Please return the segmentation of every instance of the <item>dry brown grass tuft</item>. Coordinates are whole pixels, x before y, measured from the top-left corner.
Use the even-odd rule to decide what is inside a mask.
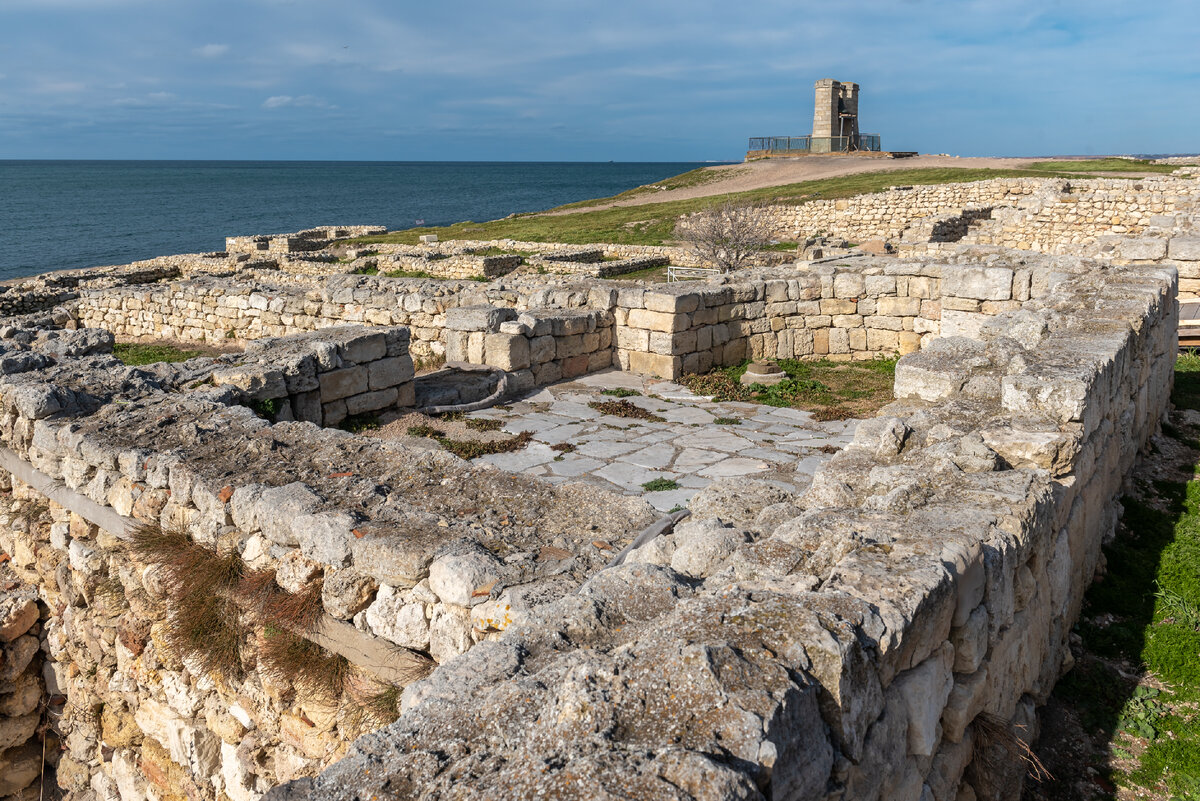
[[[345,689],[350,673],[350,663],[345,657],[328,651],[310,640],[279,628],[268,626],[259,639],[258,657],[261,668],[266,675],[277,682],[291,684],[304,694],[321,701],[332,703],[340,699]]]
[[[207,672],[215,672],[227,677],[240,677],[242,670],[242,629],[239,622],[239,609],[231,599],[198,586],[175,597],[167,616],[167,625],[164,632],[168,646],[178,655],[192,658]]]
[[[1007,765],[1018,760],[1025,763],[1027,772],[1035,781],[1042,782],[1048,780],[1053,781],[1054,777],[1031,749],[1029,744],[1014,731],[1011,723],[1003,718],[983,711],[974,720],[973,725],[975,732],[973,759],[985,773],[997,774],[1004,770]]]
[[[162,529],[158,524],[148,523],[137,526],[131,534],[129,546],[131,553],[141,562],[158,565],[164,571],[164,582],[172,596],[199,591],[214,593],[227,592],[236,586],[245,571],[245,566],[238,553],[218,554],[196,543],[183,531]]]
[[[265,602],[262,608],[262,619],[268,624],[293,632],[310,632],[315,628],[324,610],[322,599],[323,581],[313,581],[299,592],[289,593],[276,585],[276,591],[265,596]]]
[[[401,688],[378,681],[360,671],[356,671],[348,687],[348,693],[354,705],[353,711],[359,713],[377,726],[388,725],[400,717],[399,707]]]

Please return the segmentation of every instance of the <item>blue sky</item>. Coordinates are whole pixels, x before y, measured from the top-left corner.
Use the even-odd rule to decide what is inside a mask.
[[[1200,151],[1200,3],[1190,0],[1056,2],[1052,0],[856,0],[837,2],[593,0],[432,1],[352,0],[0,0],[0,158],[225,158],[443,160],[739,160],[748,136],[809,133],[813,82],[823,76],[860,82],[862,131],[881,133],[885,148],[971,155],[1013,155]]]

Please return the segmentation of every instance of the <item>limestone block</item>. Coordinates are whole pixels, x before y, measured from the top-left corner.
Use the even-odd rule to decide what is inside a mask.
[[[486,599],[500,572],[500,564],[490,555],[477,549],[463,553],[444,555],[433,561],[429,568],[429,587],[443,602],[464,607],[469,607]]]
[[[212,378],[214,386],[232,386],[242,390],[253,400],[261,400],[284,397],[288,394],[286,382],[282,371],[249,364],[218,369],[213,371]]]
[[[363,393],[344,399],[346,415],[354,415],[389,409],[396,406],[399,395],[397,386],[381,390]]]
[[[463,606],[440,604],[435,605],[430,624],[430,634],[429,653],[438,663],[443,663],[467,651],[472,645],[470,611]]]
[[[921,301],[918,297],[879,297],[876,302],[876,314],[884,316],[915,316],[920,313]]]
[[[647,291],[643,297],[645,309],[656,312],[688,314],[697,310],[700,304],[700,296],[695,292],[677,293],[670,293],[654,291]]]
[[[36,711],[22,716],[0,719],[0,751],[22,745],[33,736],[40,722],[40,715]]]
[[[682,373],[682,359],[678,356],[673,356],[632,351],[629,354],[629,371],[644,375],[650,375],[670,379],[678,378]]]
[[[550,335],[536,337],[529,342],[529,360],[531,364],[540,364],[553,360],[556,355],[556,342],[554,337]],[[620,331],[632,332],[639,335],[644,347],[644,345],[648,332],[624,328]]]
[[[21,746],[9,749],[0,754],[0,797],[22,798],[26,796],[17,796],[18,792],[32,785],[43,773],[43,757],[41,745],[35,741],[31,741]],[[0,723],[0,728],[5,724]]]
[[[321,576],[323,569],[321,564],[305,557],[300,551],[290,550],[277,561],[275,578],[280,587],[290,593],[296,593],[306,589],[311,582]]]
[[[340,355],[347,361],[357,364],[361,364],[385,358],[387,351],[386,341],[383,333],[371,332],[356,336],[343,342],[340,347]]]
[[[954,684],[951,669],[953,658],[953,648],[947,643],[919,665],[898,675],[895,682],[908,716],[908,753],[917,756],[931,756],[941,736],[938,725]]]
[[[645,309],[633,309],[629,312],[627,323],[629,327],[669,333],[687,330],[690,326],[690,320],[687,314],[659,312],[650,311]]]
[[[980,300],[1008,300],[1012,298],[1012,289],[1014,273],[1012,269],[1001,267],[954,266],[946,269],[942,279],[943,305],[947,298],[962,298]]]
[[[703,578],[712,572],[742,544],[748,540],[747,533],[729,526],[714,517],[702,520],[690,520],[677,526],[673,536],[676,546],[671,558],[671,567],[679,573],[695,578]]]
[[[320,396],[321,402],[326,404],[336,400],[342,399],[368,391],[368,379],[369,373],[367,367],[359,365],[327,372],[320,375]]]
[[[43,683],[38,672],[26,670],[6,685],[6,692],[0,695],[0,718],[12,718],[21,717],[35,711],[41,699]]]
[[[350,544],[354,538],[353,531],[359,520],[348,512],[321,512],[314,514],[298,514],[291,523],[291,532],[303,555],[322,564],[334,567],[342,567],[350,563],[351,556]]]
[[[298,481],[278,487],[264,488],[258,491],[256,498],[251,490],[244,499],[249,508],[250,528],[239,526],[244,531],[261,530],[264,536],[277,544],[295,546],[298,542],[292,530],[292,523],[296,518],[308,513],[320,503],[320,498],[305,485]],[[246,488],[238,488],[232,497],[235,525],[238,518],[238,492]]]
[[[322,599],[325,610],[332,616],[338,619],[348,620],[368,606],[375,596],[378,585],[373,578],[349,568],[326,572],[322,587]]]
[[[528,338],[519,334],[489,333],[484,336],[484,363],[508,371],[514,371],[528,368],[530,364],[530,347]]]
[[[1200,236],[1181,236],[1172,238],[1169,243],[1167,256],[1171,259],[1182,261],[1200,261]]]
[[[1159,238],[1122,238],[1118,241],[1116,250],[1119,258],[1132,261],[1137,260],[1158,260],[1164,258],[1167,253],[1167,240]]]
[[[978,669],[986,654],[988,646],[988,619],[986,607],[981,603],[968,617],[966,622],[952,629],[951,640],[954,647],[954,655],[953,672],[958,673],[973,673]]]
[[[844,299],[857,299],[865,295],[865,283],[862,275],[855,273],[838,273],[833,278],[833,290],[835,298]]]
[[[498,332],[500,323],[516,319],[517,315],[516,310],[508,308],[497,308],[489,306],[466,306],[446,310],[446,319],[445,328],[454,331],[489,332]]]
[[[7,643],[26,633],[38,620],[39,614],[36,597],[21,593],[2,593],[0,597],[0,643]]]
[[[25,671],[39,650],[39,641],[37,637],[27,634],[23,634],[7,644],[0,651],[0,683],[10,682]],[[8,747],[0,744],[0,748]]]
[[[167,707],[150,698],[143,698],[135,714],[135,719],[140,729],[164,747],[174,762],[189,769],[194,776],[208,776],[216,772],[220,756],[220,739],[204,727],[183,718]]]
[[[365,619],[367,625],[373,633],[403,647],[424,651],[430,645],[430,623],[426,616],[425,604],[412,601],[388,585],[381,585],[374,601],[366,608]]]
[[[371,391],[386,389],[412,380],[414,376],[413,364],[411,358],[406,356],[400,356],[381,359],[371,362],[368,366],[368,386]]]

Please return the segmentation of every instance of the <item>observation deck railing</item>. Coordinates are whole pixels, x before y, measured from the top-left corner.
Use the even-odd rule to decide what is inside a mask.
[[[860,151],[868,151],[877,152],[881,151],[881,137],[877,134],[861,134],[855,137],[816,137],[812,136],[788,137],[750,137],[748,150],[752,152],[787,153],[830,153]]]

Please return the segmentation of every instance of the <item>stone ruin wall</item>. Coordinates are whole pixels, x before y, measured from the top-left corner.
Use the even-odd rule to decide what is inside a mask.
[[[602,513],[589,516],[590,489],[555,487],[473,468],[447,456],[290,422],[268,424],[246,409],[258,388],[282,379],[285,389],[304,359],[259,359],[259,371],[230,358],[219,364],[125,369],[106,359],[100,331],[61,331],[64,315],[0,331],[0,437],[9,511],[0,517],[0,549],[11,555],[15,579],[0,576],[0,733],[13,740],[4,776],[33,763],[29,726],[54,718],[64,746],[57,779],[74,797],[353,798],[373,793],[525,797],[535,792],[599,795],[602,787],[648,798],[1011,799],[1024,766],[979,758],[996,748],[995,723],[1025,741],[1036,735],[1036,710],[1068,664],[1066,638],[1099,560],[1099,543],[1112,534],[1122,482],[1167,407],[1177,326],[1171,263],[1158,258],[1128,259],[1119,246],[1103,262],[962,246],[917,260],[848,260],[792,278],[652,290],[565,283],[535,291],[518,286],[473,287],[460,305],[492,305],[500,317],[443,301],[453,289],[432,289],[428,298],[412,282],[345,276],[328,280],[318,294],[202,281],[84,291],[77,315],[93,326],[134,299],[130,331],[150,332],[155,313],[210,338],[223,329],[198,317],[195,296],[242,297],[257,335],[308,332],[356,319],[369,325],[393,325],[380,308],[427,315],[431,337],[515,368],[530,347],[530,374],[552,361],[562,370],[558,347],[567,338],[609,330],[617,358],[655,359],[663,374],[699,352],[700,327],[726,324],[737,336],[708,350],[714,362],[738,352],[778,356],[810,330],[849,347],[844,357],[869,355],[871,331],[921,334],[926,347],[897,366],[896,401],[830,461],[803,497],[748,483],[698,495],[691,519],[606,568],[610,555],[654,518],[640,500],[603,498]],[[319,585],[322,617],[300,635],[347,660],[372,688],[404,689],[395,726],[353,740],[379,723],[253,671],[217,676],[167,647],[164,585],[154,566],[140,563],[124,543],[134,522],[187,527],[198,546],[236,554],[253,571],[274,571],[277,591],[300,594]],[[537,495],[542,518],[520,520],[508,507],[523,492]],[[537,361],[531,355],[549,322],[555,360]],[[242,664],[253,667],[263,639],[247,633]],[[562,520],[601,520],[601,531],[564,530]],[[305,336],[284,348],[312,348],[335,330]],[[36,590],[39,619],[22,632]]]
[[[495,471],[474,468],[445,453],[411,449],[296,422],[267,423],[249,410],[255,401],[278,395],[272,385],[325,384],[322,361],[346,370],[389,363],[379,341],[405,343],[405,329],[343,328],[272,342],[241,355],[128,371],[106,355],[113,340],[97,330],[65,331],[45,325],[40,329],[9,329],[0,344],[6,355],[0,387],[0,477],[8,502],[0,516],[0,550],[10,555],[16,585],[0,584],[3,657],[0,692],[0,776],[25,783],[35,749],[40,774],[41,749],[28,744],[46,715],[55,725],[50,748],[59,783],[71,797],[257,799],[271,786],[318,770],[340,757],[354,738],[395,716],[401,687],[496,631],[472,593],[485,582],[494,590],[493,610],[560,596],[577,585],[654,516],[645,502],[580,487],[555,488]],[[129,546],[139,525],[189,531],[195,547],[217,554],[236,554],[244,572],[267,579],[273,593],[316,599],[316,622],[293,633],[346,660],[355,682],[330,698],[278,676],[260,654],[279,620],[263,619],[262,589],[226,588],[242,627],[241,670],[217,669],[170,641],[171,615],[181,602],[167,569]],[[579,531],[563,522],[590,510],[608,522]],[[500,530],[505,532],[503,550],[483,548]],[[391,712],[378,710],[380,694],[390,699]],[[184,592],[222,592],[204,584]],[[363,717],[369,703],[383,718]]]
[[[800,239],[818,234],[841,237],[860,243],[871,240],[924,242],[921,220],[951,211],[992,209],[996,219],[971,228],[963,242],[994,245],[1046,253],[1071,253],[1107,234],[1139,234],[1148,228],[1172,223],[1176,214],[1191,211],[1200,192],[1198,182],[1158,177],[1134,181],[1117,179],[1053,179],[1031,178],[997,179],[967,183],[904,187],[838,200],[813,200],[802,205],[772,206],[767,209],[781,238]]]
[[[798,500],[746,485],[698,504],[692,520],[635,551],[626,565],[595,574],[576,595],[514,618],[497,642],[481,645],[405,691],[406,715],[390,728],[359,740],[349,756],[317,778],[273,791],[268,798],[350,799],[377,792],[476,797],[524,797],[534,792],[595,798],[609,792],[648,798],[964,799],[1017,797],[1025,766],[1003,763],[1000,737],[1036,737],[1036,711],[1070,661],[1067,639],[1107,539],[1114,531],[1123,483],[1168,405],[1175,348],[1175,273],[1169,269],[1106,270],[1085,262],[1044,299],[998,315],[973,338],[945,338],[902,360],[897,370],[897,402],[859,429],[853,444],[818,471],[812,488]]]
[[[479,529],[456,530],[453,516],[414,515],[410,483],[399,507],[366,523],[342,480],[389,483],[358,438],[290,422],[270,426],[240,405],[265,378],[223,383],[221,367],[159,378],[160,387],[121,388],[123,400],[73,424],[56,374],[5,379],[0,434],[11,453],[13,519],[1,545],[45,594],[43,672],[67,697],[60,782],[125,798],[172,786],[244,799],[331,764],[361,730],[327,704],[288,698],[280,687],[212,681],[162,647],[162,612],[144,633],[123,631],[105,593],[116,587],[152,621],[163,591],[118,542],[133,518],[186,526],[204,547],[232,547],[254,569],[275,569],[280,588],[298,593],[323,576],[322,600],[331,633],[318,640],[386,673],[381,641],[448,666],[404,691],[405,741],[442,752],[463,692],[482,692],[480,676],[502,693],[517,666],[538,672],[544,703],[591,705],[620,719],[616,731],[660,731],[566,681],[586,644],[633,678],[609,690],[648,710],[656,681],[610,649],[622,641],[657,654],[654,668],[691,675],[696,644],[756,654],[730,674],[677,683],[686,709],[723,709],[720,715],[647,764],[627,764],[581,781],[639,781],[650,798],[695,772],[719,778],[710,798],[763,787],[784,796],[826,798],[823,788],[844,786],[853,798],[917,798],[926,784],[935,798],[969,796],[1002,797],[1003,780],[966,767],[974,751],[972,721],[981,710],[1026,724],[1058,675],[1068,630],[1114,516],[1120,481],[1164,409],[1170,385],[1175,284],[1171,272],[1056,260],[1028,272],[1029,300],[976,319],[973,339],[939,339],[897,368],[897,404],[815,477],[813,490],[761,519],[718,498],[698,504],[695,521],[637,551],[625,568],[602,569],[608,556],[593,543],[535,549],[517,566],[473,545],[446,546],[462,537],[479,543]],[[1011,288],[1025,264],[944,265],[957,295],[992,293],[1003,271]],[[526,777],[469,769],[484,795],[520,795]],[[484,721],[460,734],[467,763],[497,743],[488,743],[488,701],[479,697]],[[250,468],[265,432],[284,447],[266,473]],[[353,753],[310,792],[339,798],[338,778],[364,758]],[[725,750],[758,766],[736,771],[711,759],[714,725]],[[595,756],[566,723],[549,738],[585,752],[583,765],[617,758]],[[770,724],[730,741],[732,721],[750,710]],[[536,579],[541,564],[570,557],[573,578]],[[424,454],[434,473],[464,481],[445,454]],[[204,434],[237,464],[214,475]],[[259,361],[288,378],[295,362],[277,356]],[[649,510],[626,510],[624,543]],[[789,626],[754,624],[755,614],[785,615]],[[413,764],[396,756],[383,771],[404,776]],[[824,279],[846,292],[851,273],[833,271]],[[60,358],[84,332],[61,333]],[[307,461],[333,448],[341,459],[321,458],[316,476]],[[537,318],[484,324],[537,328]],[[177,424],[179,432],[155,426],[167,409]],[[383,747],[380,734],[361,740],[358,749]],[[288,347],[320,349],[311,335]],[[472,643],[499,639],[473,657]],[[419,779],[436,791],[441,773]],[[776,675],[780,658],[796,679]],[[1086,322],[1071,313],[1087,304]]]

